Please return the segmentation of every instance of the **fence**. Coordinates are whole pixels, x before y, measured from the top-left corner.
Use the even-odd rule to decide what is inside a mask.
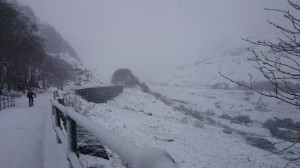
[[[4,96],[0,96],[0,110],[14,106],[15,106],[15,97],[12,95],[6,95]]]
[[[151,148],[143,149],[139,148],[133,144],[112,132],[94,123],[90,120],[80,114],[76,112],[70,107],[66,107],[60,104],[52,98],[51,100],[52,108],[52,116],[54,128],[57,136],[58,143],[62,143],[67,154],[66,156],[73,168],[83,168],[83,167],[78,158],[77,144],[76,133],[76,125],[78,124],[92,134],[106,146],[112,150],[116,153],[128,164],[132,166],[132,168],[176,168],[175,162],[169,154],[165,151],[161,149],[155,148]],[[66,120],[66,129],[60,121]],[[68,135],[66,137],[63,133],[64,128]]]

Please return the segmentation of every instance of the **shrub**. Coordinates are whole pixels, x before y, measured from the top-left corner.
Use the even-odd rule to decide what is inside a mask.
[[[251,123],[251,120],[249,116],[247,115],[238,115],[240,116],[236,116],[231,119],[234,121],[236,121],[241,123],[245,123],[246,124]]]
[[[295,127],[297,127],[296,124],[298,123],[294,123],[292,119],[288,118],[286,118],[282,120],[270,119],[266,120],[263,124],[264,127],[268,129],[273,137],[276,137],[283,140],[292,141],[298,136],[299,136],[299,132],[298,134],[294,132],[295,131],[300,131]],[[278,128],[284,128],[289,130],[281,130]],[[293,129],[294,131],[292,131]]]
[[[206,117],[206,119],[209,123],[210,124],[215,124],[217,122],[210,117]]]
[[[279,130],[277,127],[270,127],[272,128],[268,128],[270,132],[273,137],[277,137]]]
[[[229,84],[225,83],[218,83],[214,84],[211,86],[213,90],[214,89],[229,89]]]
[[[206,115],[211,116],[215,116],[216,115],[214,111],[210,110],[207,110],[205,113]]]
[[[176,109],[183,112],[187,114],[189,114],[193,113],[193,110],[188,108],[183,105],[181,105],[174,108]]]
[[[111,83],[115,85],[121,85],[127,87],[132,87],[136,85],[140,84],[140,83],[137,77],[135,77],[131,71],[131,70],[125,68],[123,69],[119,69],[115,71],[112,77]]]
[[[296,127],[299,129],[300,129],[300,122],[295,122],[294,125]]]
[[[155,92],[151,92],[152,95],[155,96],[156,99],[162,99],[164,97],[159,93]]]
[[[285,118],[281,120],[283,121],[282,122],[283,128],[294,129],[295,127],[294,128],[294,123],[292,119],[290,118]]]
[[[290,141],[294,141],[297,136],[297,134],[290,130],[279,130],[277,133],[276,137],[280,139]]]
[[[223,114],[219,117],[221,118],[231,120],[232,118],[232,117],[226,114]]]
[[[245,139],[247,140],[250,145],[257,147],[261,149],[267,150],[268,151],[273,151],[275,149],[274,144],[266,139],[262,138],[254,137],[246,137]]]
[[[268,103],[265,103],[262,98],[261,96],[256,103],[256,105],[255,109],[258,111],[262,112],[266,112],[270,111],[268,108]]]
[[[201,121],[197,120],[194,122],[194,126],[200,128],[204,128],[204,125]]]
[[[148,86],[147,87],[146,83],[142,82],[144,83],[140,83],[139,85],[140,87],[143,92],[149,92],[150,90]]]
[[[268,127],[268,129],[273,127],[284,128],[295,130],[297,131],[296,125],[291,118],[285,118],[281,120],[274,119],[270,119],[266,120],[263,124],[267,129]]]
[[[276,121],[272,119],[270,119],[266,120],[263,124],[263,126],[269,129],[270,128],[277,128],[278,126],[278,122],[276,122]]]
[[[190,115],[195,118],[201,121],[204,121],[204,117],[199,113],[201,112],[195,111],[190,114]]]
[[[195,112],[193,109],[185,107],[184,105],[182,105],[174,107],[174,109],[178,110],[184,113],[185,114],[190,116],[201,121],[204,121],[204,117],[199,113],[201,112],[199,112],[195,110]]]
[[[223,132],[227,134],[232,134],[232,130],[229,126],[225,126],[223,129]]]

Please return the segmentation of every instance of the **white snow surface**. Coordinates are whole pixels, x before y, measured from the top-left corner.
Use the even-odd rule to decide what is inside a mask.
[[[151,147],[162,149],[170,154],[180,168],[252,168],[283,168],[287,162],[282,155],[276,155],[264,150],[249,145],[243,137],[236,133],[230,134],[223,133],[223,128],[203,122],[174,109],[158,100],[154,96],[144,93],[137,88],[125,89],[123,93],[112,100],[102,104],[96,104],[80,99],[83,114],[98,124],[114,132],[142,149],[151,149]],[[65,153],[62,146],[57,144],[51,121],[50,112],[50,94],[38,94],[34,107],[28,108],[28,99],[24,96],[16,99],[16,107],[0,110],[0,168],[17,168],[21,167],[36,168],[45,167],[43,168],[68,167],[68,162],[65,158]],[[291,118],[296,122],[300,121],[298,109],[283,103],[270,99],[262,98],[258,95],[243,91],[203,89],[187,87],[155,86],[150,88],[172,99],[185,101],[185,106],[201,113],[216,113],[210,116],[215,121],[229,126],[233,129],[252,133],[258,136],[263,137],[273,142],[281,141],[272,137],[267,129],[255,125],[242,125],[218,118],[224,113],[231,116],[244,115],[249,115],[251,119],[261,123],[275,116],[279,118]],[[119,157],[112,151],[107,149],[110,157],[110,161],[84,155],[80,156],[81,161],[85,167],[92,165],[102,166],[108,168],[116,168],[125,167]],[[256,107],[261,103],[265,105],[267,111],[259,111]],[[151,162],[151,160],[145,158],[145,162]]]
[[[125,88],[123,93],[113,100],[103,104],[96,104],[82,100],[82,109],[90,109],[83,112],[86,116],[100,125],[120,135],[138,146],[142,148],[155,147],[166,150],[174,159],[180,168],[217,168],[221,167],[226,168],[250,168],[254,167],[269,168],[282,168],[288,162],[279,155],[270,155],[270,152],[251,146],[238,134],[227,134],[223,133],[222,128],[206,124],[202,122],[175,110],[158,100],[154,96],[141,92],[138,88],[130,89]],[[298,118],[297,110],[285,104],[277,104],[274,100],[270,106],[271,110],[278,108],[276,112],[268,112],[264,113],[253,110],[256,102],[259,96],[255,95],[250,95],[250,101],[246,101],[240,98],[248,97],[243,92],[233,91],[201,90],[196,89],[172,88],[158,86],[153,89],[172,98],[187,101],[189,106],[202,110],[215,110],[216,115],[213,119],[218,121],[220,114],[227,113],[232,116],[240,114],[250,114],[251,117],[262,122],[275,116]],[[272,138],[264,127],[255,129],[233,123],[228,123],[232,127],[239,130],[253,132],[267,138]],[[221,101],[221,108],[215,107],[217,101]],[[252,108],[252,111],[243,110],[248,108]],[[286,113],[280,113],[284,108]],[[220,122],[227,122],[220,120]]]
[[[0,111],[0,168],[42,168],[40,167],[49,168],[67,168],[69,165],[67,160],[65,159],[62,147],[57,144],[53,130],[50,115],[50,104],[49,102],[50,94],[37,94],[33,107],[28,107],[28,99],[24,96],[16,99],[16,106],[9,108]]]

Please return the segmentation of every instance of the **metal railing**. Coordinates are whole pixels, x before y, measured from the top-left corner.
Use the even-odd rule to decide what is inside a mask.
[[[15,106],[15,96],[11,95],[6,95],[4,96],[0,96],[0,110],[14,106]]]
[[[92,121],[87,118],[76,112],[70,107],[66,107],[60,104],[52,98],[51,100],[52,108],[52,114],[53,124],[57,137],[58,143],[62,143],[66,152],[66,156],[73,168],[83,168],[83,167],[78,158],[77,144],[76,133],[76,124],[82,127],[92,134],[106,146],[112,150],[116,153],[128,164],[133,168],[175,168],[177,167],[174,160],[167,152],[161,149],[156,148],[152,148],[142,149],[136,146],[128,141],[124,139],[120,136],[98,125]],[[66,119],[66,129],[67,133],[66,137],[63,133],[63,125],[61,122],[63,120],[60,116],[64,115],[64,120]]]

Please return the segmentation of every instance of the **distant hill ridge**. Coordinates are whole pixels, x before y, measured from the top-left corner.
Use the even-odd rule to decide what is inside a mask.
[[[226,50],[212,51],[204,53],[200,56],[196,58],[192,59],[178,67],[174,69],[168,71],[153,80],[154,83],[158,83],[165,84],[186,86],[205,87],[209,87],[219,83],[225,83],[229,85],[234,85],[220,75],[219,72],[233,79],[241,81],[249,82],[250,78],[248,74],[254,75],[254,79],[258,81],[263,80],[263,78],[253,66],[254,64],[248,61],[248,58],[252,56],[245,48],[241,47],[237,47],[235,48],[230,48]]]

